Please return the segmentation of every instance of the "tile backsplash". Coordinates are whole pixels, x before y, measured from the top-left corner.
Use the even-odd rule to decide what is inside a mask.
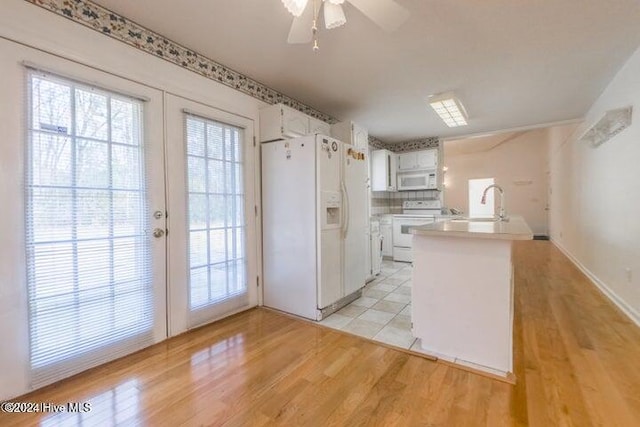
[[[402,203],[407,200],[430,200],[438,198],[441,196],[440,191],[430,190],[425,191],[414,191],[392,192],[372,192],[371,203],[371,215],[394,214],[398,214],[402,213]]]
[[[385,192],[372,192],[371,200],[371,204],[370,215],[381,215],[391,213],[390,208],[389,193]]]

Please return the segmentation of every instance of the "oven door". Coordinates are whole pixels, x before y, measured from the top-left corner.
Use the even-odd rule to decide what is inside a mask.
[[[412,235],[410,232],[410,228],[435,222],[435,216],[407,217],[402,217],[398,216],[394,217],[393,226],[393,239],[394,247],[400,247],[411,248],[412,244]]]

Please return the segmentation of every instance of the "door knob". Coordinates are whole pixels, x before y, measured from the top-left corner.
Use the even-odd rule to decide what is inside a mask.
[[[166,231],[160,228],[155,228],[153,231],[153,236],[156,238],[160,238],[164,236],[165,232]]]

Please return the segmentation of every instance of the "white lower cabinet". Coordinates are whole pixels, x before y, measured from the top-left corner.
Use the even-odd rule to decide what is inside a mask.
[[[382,253],[383,257],[393,257],[393,219],[392,215],[382,215],[380,223],[380,233],[382,237]]]

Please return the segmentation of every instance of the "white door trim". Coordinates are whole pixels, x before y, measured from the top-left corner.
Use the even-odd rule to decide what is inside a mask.
[[[259,217],[253,212],[258,205],[259,192],[258,147],[254,147],[254,121],[186,98],[170,94],[165,94],[166,152],[166,160],[165,177],[167,184],[168,227],[169,233],[167,243],[167,265],[168,271],[167,290],[168,334],[173,337],[190,329],[188,299],[187,234],[186,183],[184,115],[186,113],[217,121],[242,128],[244,139],[245,215],[247,223],[247,281],[249,302],[247,306],[203,320],[201,324],[208,323],[242,310],[259,305],[259,292],[255,282],[261,274],[260,261]]]

